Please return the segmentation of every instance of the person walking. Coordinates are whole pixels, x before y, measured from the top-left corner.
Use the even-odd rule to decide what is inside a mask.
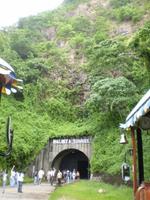
[[[45,174],[43,168],[41,168],[38,173],[38,184],[41,184],[44,174]]]
[[[22,193],[22,187],[24,179],[24,173],[20,172],[18,172],[18,178],[17,176],[18,184],[18,192],[21,193]]]
[[[80,178],[80,172],[78,170],[76,173],[76,179],[79,180]]]
[[[76,173],[75,168],[72,173],[72,180],[75,181],[76,175]]]
[[[51,175],[50,180],[51,185],[53,185],[55,177],[55,173],[56,171],[54,167],[51,171]]]
[[[51,169],[47,171],[47,180],[49,184],[50,182],[51,175],[52,173],[52,169]]]
[[[38,183],[38,171],[35,171],[33,175],[34,179],[34,185],[37,185]]]
[[[13,187],[15,186],[15,178],[16,174],[15,170],[15,166],[14,164],[11,170],[10,179],[10,186]]]
[[[8,173],[7,175],[6,170],[4,170],[2,176],[2,182],[3,188],[2,193],[5,193],[6,183],[7,183],[7,179]]]
[[[70,181],[70,172],[71,171],[67,170],[66,179],[68,184]]]
[[[61,186],[62,174],[62,173],[59,169],[57,176],[58,186]]]

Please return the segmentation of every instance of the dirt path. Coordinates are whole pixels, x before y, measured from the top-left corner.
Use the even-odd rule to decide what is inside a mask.
[[[44,184],[38,185],[29,184],[23,185],[23,193],[19,193],[17,192],[17,188],[13,188],[7,187],[4,194],[3,192],[2,194],[2,187],[0,187],[0,200],[48,200],[48,198],[50,194],[54,189],[54,187],[53,187],[48,184],[42,183]]]

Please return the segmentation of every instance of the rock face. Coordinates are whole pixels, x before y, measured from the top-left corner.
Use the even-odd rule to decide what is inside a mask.
[[[54,27],[49,27],[48,29],[42,30],[43,34],[46,38],[48,40],[54,40],[56,36],[56,28]]]

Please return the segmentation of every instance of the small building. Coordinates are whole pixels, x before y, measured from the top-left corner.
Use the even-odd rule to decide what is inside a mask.
[[[148,90],[148,91],[141,99],[129,114],[126,119],[125,123],[124,124],[120,124],[120,128],[124,131],[124,130],[128,131],[130,130],[131,137],[132,151],[132,163],[133,183],[134,199],[137,200],[150,200],[150,182],[149,180],[145,180],[144,173],[144,161],[143,157],[144,153],[143,148],[143,141],[144,131],[146,131],[146,134],[150,129],[150,90]],[[122,144],[126,143],[125,139]]]

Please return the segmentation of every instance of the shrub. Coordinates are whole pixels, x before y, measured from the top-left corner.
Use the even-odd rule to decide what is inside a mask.
[[[111,0],[110,3],[113,8],[116,8],[124,6],[133,1],[134,0]]]
[[[141,10],[136,7],[134,7],[129,4],[126,6],[124,6],[120,8],[115,9],[114,12],[114,16],[117,20],[121,22],[122,21],[128,21],[130,20],[134,22],[139,21],[141,19],[143,12],[142,14],[142,10]]]

